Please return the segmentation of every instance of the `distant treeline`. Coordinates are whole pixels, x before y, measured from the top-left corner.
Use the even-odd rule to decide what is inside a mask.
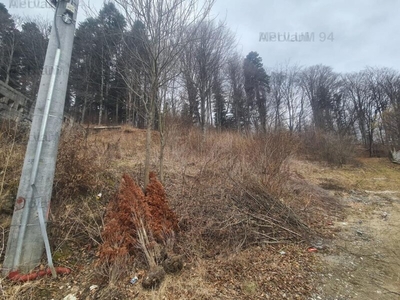
[[[182,120],[189,126],[197,126],[203,129],[214,127],[220,130],[256,131],[261,132],[280,130],[301,132],[312,128],[344,136],[353,136],[371,150],[373,143],[400,146],[400,73],[394,69],[368,67],[358,72],[344,74],[336,73],[330,66],[320,65],[306,67],[292,64],[285,64],[266,71],[258,52],[250,52],[244,58],[237,50],[236,37],[225,24],[208,20],[209,8],[205,9],[202,16],[189,21],[189,17],[181,11],[165,15],[163,20],[140,18],[140,0],[133,10],[123,9],[124,0],[105,4],[97,16],[87,19],[78,25],[74,43],[66,105],[66,110],[81,123],[112,124],[126,123],[141,128],[151,126],[159,130],[167,116]],[[36,98],[51,25],[39,20],[13,20],[4,5],[0,3],[0,79],[32,99]],[[159,0],[161,6],[177,0]]]

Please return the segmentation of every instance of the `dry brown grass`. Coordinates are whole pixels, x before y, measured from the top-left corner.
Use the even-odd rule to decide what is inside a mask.
[[[169,202],[179,219],[180,233],[176,238],[177,246],[173,249],[185,255],[187,265],[183,272],[189,279],[168,277],[157,294],[143,293],[144,297],[174,299],[174,295],[195,299],[213,299],[219,295],[251,297],[256,298],[262,294],[260,285],[266,278],[253,278],[247,274],[247,283],[240,283],[242,291],[229,293],[229,287],[221,295],[217,278],[210,275],[217,267],[229,264],[220,258],[242,253],[243,249],[249,253],[256,247],[271,243],[275,244],[300,242],[307,238],[310,223],[309,213],[315,214],[315,210],[302,210],[309,199],[307,193],[294,194],[291,184],[293,175],[290,165],[300,142],[287,132],[270,133],[264,136],[242,135],[235,132],[219,132],[209,131],[205,134],[195,128],[183,128],[175,123],[167,128],[165,155],[165,178],[164,185]],[[56,174],[50,227],[49,232],[56,263],[66,265],[76,270],[82,265],[93,265],[99,246],[103,240],[101,234],[104,227],[104,213],[107,205],[118,188],[119,181],[123,173],[131,175],[140,186],[142,182],[145,145],[145,131],[125,126],[120,130],[104,131],[87,133],[83,130],[71,129],[63,133]],[[83,280],[82,285],[100,284],[103,289],[105,283],[96,281],[96,277],[118,278],[122,284],[130,280],[118,273],[122,268],[107,268],[95,271],[83,269],[77,276]],[[158,171],[159,139],[157,132],[153,134],[152,169]],[[126,270],[132,277],[138,270],[134,264]],[[240,276],[240,272],[232,269],[229,276]],[[277,248],[267,246],[268,251],[278,251]],[[309,283],[305,273],[301,273],[305,281]],[[242,267],[246,266],[246,261],[239,261]],[[170,286],[178,280],[179,286]],[[302,246],[298,246],[294,252],[300,251]],[[119,263],[127,267],[126,260]],[[103,197],[95,198],[100,191]],[[277,289],[285,288],[274,283]],[[301,272],[292,268],[289,272]],[[314,205],[321,204],[315,200]],[[291,260],[297,261],[294,255]]]
[[[182,133],[179,128],[174,128],[175,132],[171,137],[165,154],[167,179],[165,184],[173,205],[181,218],[180,225],[184,232],[184,246],[182,250],[191,255],[195,254],[207,257],[212,257],[219,253],[228,253],[255,243],[277,243],[302,240],[306,231],[306,227],[285,204],[285,200],[288,196],[287,184],[289,176],[288,162],[296,150],[298,143],[294,137],[285,132],[273,133],[263,136],[241,135],[235,132],[209,132],[205,134],[196,129],[184,129]],[[288,238],[288,232],[292,232]]]
[[[301,133],[302,147],[302,152],[306,155],[307,159],[314,161],[323,161],[332,166],[342,166],[348,164],[358,165],[358,161],[356,159],[356,144],[354,138],[350,136],[339,135],[334,133],[323,132],[316,130],[312,130]]]
[[[53,200],[56,205],[70,199],[86,196],[88,193],[95,192],[99,185],[100,178],[99,177],[102,171],[102,164],[98,153],[93,146],[88,143],[84,131],[72,128],[68,128],[62,131],[57,158],[56,170],[53,187]],[[107,164],[109,160],[106,159],[103,163]]]
[[[24,156],[26,146],[27,136],[26,130],[13,121],[2,121],[0,124],[0,197],[0,214],[5,216],[12,214],[14,201],[16,197]],[[3,218],[4,223],[0,225],[6,226],[9,221],[9,218]]]

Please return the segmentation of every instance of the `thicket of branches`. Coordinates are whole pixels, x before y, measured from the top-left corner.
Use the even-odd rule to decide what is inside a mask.
[[[115,3],[106,3],[98,15],[87,19],[78,26],[74,43],[66,110],[81,123],[114,124],[126,123],[141,128],[158,129],[163,139],[166,117],[182,118],[188,125],[201,127],[204,132],[209,128],[264,132],[284,129],[293,132],[302,132],[312,129],[360,141],[373,156],[377,145],[397,148],[400,144],[400,73],[393,69],[368,67],[358,72],[342,74],[335,72],[330,66],[318,65],[306,67],[293,64],[283,64],[270,69],[265,68],[258,52],[251,52],[243,57],[236,49],[235,36],[225,24],[208,18],[213,1],[207,2],[201,8],[196,0],[180,1],[176,0],[136,1],[119,0]],[[0,4],[0,79],[34,99],[37,92],[45,51],[49,25],[39,20],[29,21],[13,20],[4,5]],[[162,148],[166,144],[162,138]]]

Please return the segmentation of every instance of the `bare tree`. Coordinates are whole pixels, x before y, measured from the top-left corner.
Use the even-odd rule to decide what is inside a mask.
[[[378,69],[368,68],[357,73],[348,74],[345,78],[345,89],[348,96],[353,102],[355,114],[357,119],[358,128],[365,146],[368,148],[371,157],[373,154],[373,147],[376,134],[378,134],[383,143],[383,127],[382,123],[383,113],[386,109],[388,105],[388,102],[383,91],[381,83],[382,81],[381,71]]]
[[[337,93],[340,86],[339,78],[339,74],[333,72],[332,68],[324,65],[317,65],[306,68],[302,71],[300,79],[301,85],[304,91],[305,95],[309,102],[313,113],[313,120],[315,127],[324,130],[333,130],[332,109],[332,100],[336,92]]]
[[[301,131],[305,111],[304,104],[304,96],[300,84],[300,79],[301,69],[299,66],[286,64],[283,68],[283,71],[285,75],[284,79],[282,86],[282,95],[283,101],[286,111],[287,126],[292,133],[295,129]]]
[[[271,90],[272,102],[274,113],[273,112],[274,126],[275,130],[279,129],[281,126],[282,121],[281,108],[283,100],[284,94],[283,96],[284,90],[284,83],[286,80],[287,75],[281,68],[279,69],[271,72],[270,79],[270,86]]]
[[[367,101],[368,94],[367,90],[362,73],[352,73],[344,75],[344,79],[345,94],[347,98],[353,103],[355,114],[357,122],[357,130],[361,136],[363,142],[367,146],[367,123],[364,106]]]
[[[183,111],[184,117],[190,121],[190,123],[195,123],[200,124],[200,115],[198,97],[198,90],[196,86],[197,77],[196,62],[195,58],[196,56],[196,46],[195,39],[186,45],[184,50],[181,55],[180,65],[182,77],[182,84],[184,87],[184,91],[185,97],[187,101],[185,104],[186,110]]]
[[[235,124],[236,130],[241,131],[246,119],[245,112],[245,103],[246,101],[244,91],[244,82],[242,61],[243,61],[242,57],[238,53],[234,53],[228,60],[227,65],[227,75],[230,88],[230,94],[231,102],[230,100],[231,110]]]
[[[148,96],[148,100],[145,105],[147,118],[146,150],[144,184],[146,190],[149,181],[151,134],[156,106],[160,106],[159,95],[159,89],[176,75],[173,71],[175,64],[178,60],[185,46],[189,41],[190,37],[186,35],[188,27],[194,24],[199,24],[206,18],[213,4],[213,0],[204,1],[201,6],[197,0],[115,0],[123,10],[129,27],[133,28],[134,24],[138,21],[142,23],[145,31],[141,42],[144,50],[143,52],[132,51],[131,54],[134,57],[143,65],[143,69],[148,80],[149,87],[145,91]]]
[[[212,98],[213,88],[216,83],[220,84],[219,73],[224,67],[235,43],[235,38],[224,22],[217,24],[213,21],[206,21],[199,25],[189,29],[188,35],[193,37],[191,41],[187,46],[183,54],[183,58],[182,71],[184,75],[184,80],[188,94],[189,106],[194,117],[197,117],[203,132],[207,123],[212,123]],[[197,103],[197,95],[199,102]],[[196,111],[200,108],[200,112]]]
[[[383,114],[383,123],[385,131],[385,136],[386,142],[389,146],[394,147],[400,147],[400,76],[399,72],[392,69],[383,69],[383,74],[382,75],[380,84],[389,102],[386,110]]]

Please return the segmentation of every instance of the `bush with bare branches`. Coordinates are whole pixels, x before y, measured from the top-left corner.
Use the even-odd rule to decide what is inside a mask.
[[[188,254],[201,252],[205,256],[214,255],[221,252],[229,252],[240,247],[245,247],[254,243],[278,243],[303,240],[307,233],[307,227],[285,203],[288,191],[286,187],[289,176],[289,161],[296,150],[298,143],[297,139],[287,132],[270,133],[262,136],[250,135],[242,135],[235,132],[209,133],[203,136],[203,143],[195,152],[193,146],[193,137],[202,133],[196,131],[186,135],[178,142],[180,149],[172,149],[173,153],[179,156],[182,165],[183,174],[181,191],[172,190],[175,206],[181,217],[180,225],[184,233],[180,238],[185,247],[182,251]],[[174,182],[172,186],[177,186],[179,182]]]
[[[55,174],[53,190],[53,201],[60,202],[70,199],[76,198],[87,195],[87,193],[95,191],[100,183],[99,174],[105,173],[103,167],[107,162],[100,162],[97,151],[92,147],[88,143],[85,132],[76,128],[65,128],[62,133],[60,141]]]
[[[303,146],[303,151],[306,155],[308,159],[316,161],[323,161],[334,166],[342,166],[346,164],[357,164],[355,157],[356,153],[356,146],[353,138],[349,136],[341,136],[333,133],[329,133],[318,131],[307,131],[301,135]]]
[[[25,143],[28,137],[26,128],[20,124],[12,121],[0,121],[0,161],[2,162],[0,165],[0,213],[4,213],[10,215],[12,212],[14,201],[16,197],[21,172],[25,149]]]

